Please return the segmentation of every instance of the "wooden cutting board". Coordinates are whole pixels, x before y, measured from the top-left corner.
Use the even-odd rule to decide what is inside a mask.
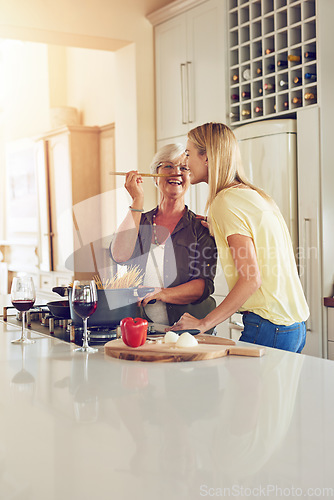
[[[113,340],[105,344],[104,349],[106,354],[113,357],[126,360],[156,362],[171,362],[194,361],[214,359],[228,355],[232,355],[253,356],[257,357],[262,356],[265,352],[265,348],[260,346],[250,347],[236,346],[233,340],[213,336],[205,334],[200,334],[195,336],[199,343],[197,346],[189,348],[179,348],[172,344],[159,343],[155,341],[148,341],[143,345],[137,348],[132,348],[125,345],[122,339]]]

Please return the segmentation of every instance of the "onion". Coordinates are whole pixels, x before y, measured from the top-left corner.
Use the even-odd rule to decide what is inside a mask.
[[[175,344],[177,341],[179,337],[179,335],[173,331],[167,331],[164,338],[164,343],[171,343]]]
[[[188,347],[193,347],[198,345],[198,342],[196,338],[188,332],[183,332],[179,337],[176,343],[176,347],[183,347],[181,348]]]

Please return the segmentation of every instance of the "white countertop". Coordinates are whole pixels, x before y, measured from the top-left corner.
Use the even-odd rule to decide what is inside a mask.
[[[180,363],[145,363],[120,360],[105,356],[102,348],[95,354],[89,355],[73,352],[75,346],[31,332],[37,343],[23,347],[9,343],[20,334],[19,328],[0,322],[0,500],[110,500],[193,500],[207,497],[246,498],[300,496],[307,498],[327,498],[323,488],[331,488],[334,496],[334,362],[272,349],[263,358],[226,357],[215,360]]]

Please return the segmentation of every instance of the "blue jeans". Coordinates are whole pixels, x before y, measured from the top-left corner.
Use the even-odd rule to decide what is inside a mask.
[[[243,313],[243,319],[244,329],[239,340],[242,341],[280,349],[300,353],[305,345],[306,337],[306,329],[305,322],[297,323],[287,326],[274,324],[258,315],[251,312]]]

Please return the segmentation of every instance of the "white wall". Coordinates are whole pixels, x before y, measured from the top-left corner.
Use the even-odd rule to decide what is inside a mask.
[[[115,103],[119,101],[119,96],[116,92],[116,85],[117,77],[115,63],[116,56],[114,52],[93,50],[77,48],[69,48],[66,50],[67,56],[67,105],[75,107],[81,112],[81,120],[83,124],[91,126],[108,124],[116,121],[115,108]]]
[[[4,133],[1,141],[8,141],[41,133],[49,124],[49,93],[48,60],[47,47],[42,44],[8,40],[1,43],[0,48],[2,55],[2,79],[4,88],[3,101],[0,105],[3,110]]]

